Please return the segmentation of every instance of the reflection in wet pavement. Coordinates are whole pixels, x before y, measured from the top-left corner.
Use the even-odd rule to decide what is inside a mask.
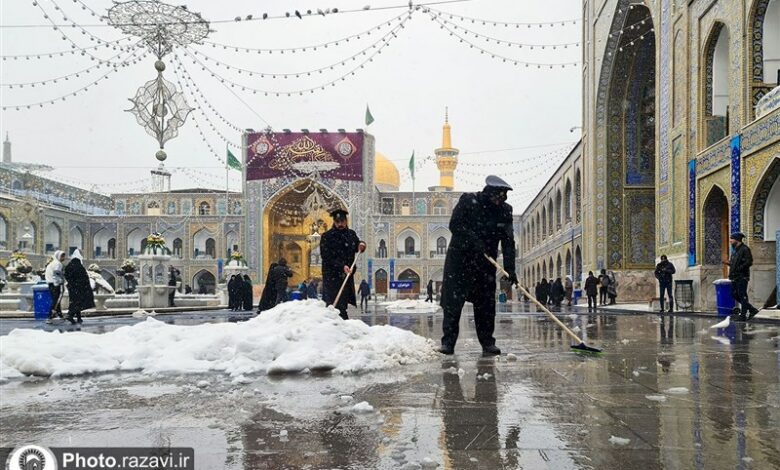
[[[355,376],[256,376],[235,380],[223,375],[145,376],[138,374],[111,374],[50,380],[16,380],[0,385],[1,447],[31,442],[49,445],[178,445],[195,447],[198,468],[394,468],[508,469],[519,468],[645,468],[649,469],[780,468],[780,327],[769,324],[733,325],[725,330],[708,329],[716,321],[700,318],[616,315],[575,315],[567,310],[561,318],[605,354],[600,357],[585,357],[570,353],[568,340],[554,324],[536,313],[499,313],[496,329],[499,347],[512,356],[482,357],[472,321],[464,314],[456,355],[426,364]],[[441,315],[388,315],[373,312],[362,317],[365,322],[395,325],[438,340],[441,330]],[[128,323],[116,319],[100,328],[114,328]],[[354,405],[366,401],[374,411],[362,411]],[[180,321],[198,323],[197,316]]]

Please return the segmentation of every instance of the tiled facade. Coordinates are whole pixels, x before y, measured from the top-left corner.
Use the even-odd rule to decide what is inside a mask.
[[[711,282],[723,274],[718,248],[727,242],[720,232],[745,231],[756,258],[751,293],[761,305],[775,286],[775,241],[765,241],[763,222],[769,195],[778,178],[780,153],[780,109],[755,120],[755,104],[776,85],[770,71],[765,75],[765,37],[776,37],[779,21],[766,18],[779,13],[778,0],[695,0],[691,2],[607,0],[583,1],[583,104],[583,234],[584,269],[612,269],[629,282],[621,283],[629,298],[645,300],[654,295],[653,265],[662,252],[677,266],[678,278],[693,279],[698,308],[711,308],[714,301]],[[654,133],[653,165],[645,163],[641,137],[637,138],[636,129],[648,129]],[[654,87],[654,109],[642,102],[649,94],[634,91],[649,83]],[[653,166],[654,179],[647,181],[631,173]],[[648,126],[637,109],[646,110],[655,128]],[[713,203],[713,191],[724,193]]]
[[[218,277],[218,258],[226,260],[232,250],[244,247],[244,220],[242,208],[243,199],[240,194],[199,189],[178,191],[101,195],[18,170],[12,165],[3,164],[0,173],[3,181],[10,182],[0,192],[0,264],[5,265],[12,250],[19,249],[26,252],[35,269],[42,268],[47,258],[59,249],[70,252],[77,247],[84,254],[86,264],[96,263],[101,267],[103,276],[118,288],[123,288],[122,279],[116,280],[116,273],[125,258],[133,258],[139,254],[146,236],[155,231],[162,233],[173,254],[171,263],[181,271],[183,283],[191,285],[196,291],[201,282],[212,288]],[[71,194],[69,198],[57,198],[42,188],[60,188],[63,194]],[[32,237],[28,242],[22,239],[28,232]]]

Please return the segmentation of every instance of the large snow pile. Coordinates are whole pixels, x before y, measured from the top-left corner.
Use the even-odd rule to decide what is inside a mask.
[[[246,322],[206,324],[192,326],[170,325],[151,318],[131,326],[122,327],[104,334],[76,332],[62,333],[18,328],[0,339],[0,374],[6,377],[25,375],[54,376],[129,370],[139,370],[149,373],[165,372],[192,373],[219,371],[235,376],[248,373],[290,373],[308,370],[331,370],[341,373],[357,373],[426,361],[436,357],[433,341],[392,326],[369,326],[358,320],[342,321],[335,310],[326,308],[323,302],[316,300],[286,302]]]
[[[383,303],[387,310],[391,312],[420,312],[431,313],[439,311],[439,305],[437,304],[417,299],[406,299]]]

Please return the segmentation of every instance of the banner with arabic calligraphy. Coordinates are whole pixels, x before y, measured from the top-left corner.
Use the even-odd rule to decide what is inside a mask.
[[[317,133],[255,133],[247,134],[247,148],[245,157],[247,181],[267,179],[288,176],[306,177],[311,176],[344,180],[363,181],[362,161],[364,138],[363,133]]]

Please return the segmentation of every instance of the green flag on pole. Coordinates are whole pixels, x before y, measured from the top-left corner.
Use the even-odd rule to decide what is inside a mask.
[[[413,152],[409,162],[409,169],[413,180],[415,177],[415,155],[413,150]]]
[[[237,170],[241,171],[242,170],[242,166],[238,159],[233,155],[229,148],[227,148],[227,163],[228,167]]]
[[[365,115],[365,125],[367,126],[374,122],[374,119],[371,113],[368,105],[367,104]]]

